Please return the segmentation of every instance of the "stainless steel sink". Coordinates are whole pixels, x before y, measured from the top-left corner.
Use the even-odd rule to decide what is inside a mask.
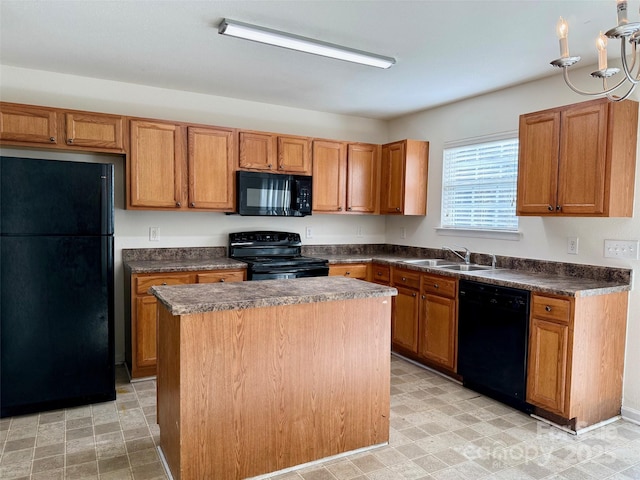
[[[452,265],[452,261],[441,259],[414,259],[410,260],[403,260],[404,263],[407,263],[420,266],[442,267],[446,265]]]
[[[450,264],[448,265],[441,265],[439,268],[451,270],[462,271],[490,270],[492,267],[487,265],[467,264]]]

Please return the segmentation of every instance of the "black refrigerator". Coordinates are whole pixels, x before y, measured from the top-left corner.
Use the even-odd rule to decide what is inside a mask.
[[[113,291],[114,260],[113,216],[113,165],[107,164],[0,157],[0,418],[115,399]]]

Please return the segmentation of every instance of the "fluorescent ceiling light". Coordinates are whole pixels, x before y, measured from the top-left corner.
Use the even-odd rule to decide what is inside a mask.
[[[218,33],[290,49],[337,59],[386,69],[395,64],[395,59],[320,41],[291,34],[227,19],[223,19],[218,28]]]

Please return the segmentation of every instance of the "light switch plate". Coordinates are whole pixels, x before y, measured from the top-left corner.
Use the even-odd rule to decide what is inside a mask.
[[[639,241],[637,240],[628,241],[622,240],[604,240],[604,257],[613,258],[638,259],[638,255]]]

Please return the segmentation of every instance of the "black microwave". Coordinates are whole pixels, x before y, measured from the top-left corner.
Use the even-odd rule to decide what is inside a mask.
[[[266,216],[270,215],[277,216],[304,216],[311,215],[312,195],[312,176],[279,174],[256,172],[238,171],[236,188],[237,194],[237,211],[239,215]]]

